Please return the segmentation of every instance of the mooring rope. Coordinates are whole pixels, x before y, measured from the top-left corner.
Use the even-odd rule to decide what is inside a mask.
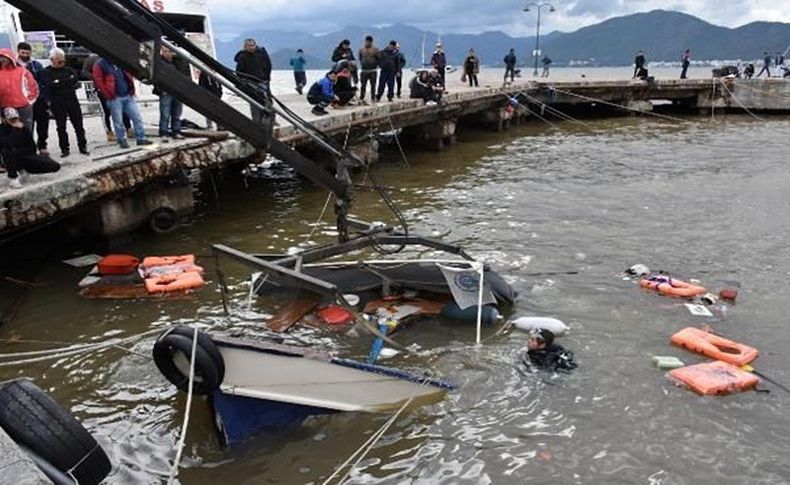
[[[0,368],[35,363],[50,360],[90,353],[108,348],[119,346],[126,343],[130,343],[161,332],[161,329],[156,329],[133,336],[122,339],[114,339],[109,341],[93,344],[87,344],[56,349],[52,349],[40,351],[24,352],[5,354],[0,354],[0,359],[23,357],[32,357],[14,361],[0,362]]]
[[[557,116],[565,120],[582,125],[588,128],[592,128],[592,125],[571,116],[537,99],[522,91],[521,91],[516,94],[518,95],[522,95],[534,104],[536,104],[546,109]]]
[[[736,102],[743,109],[750,115],[754,118],[759,121],[766,121],[766,120],[756,115],[743,104],[726,85],[723,80],[720,81],[722,86],[727,92]]]
[[[344,468],[348,466],[355,457],[358,459],[351,465],[343,476],[337,483],[343,484],[350,474],[382,437],[386,432],[395,422],[400,415],[413,401],[415,397],[410,397],[391,417],[364,443],[335,470],[321,485],[328,485]]]
[[[168,485],[172,484],[177,476],[185,442],[190,416],[193,393],[195,366],[198,337],[198,328],[194,326],[190,365],[187,398],[184,420],[182,424],[180,438],[177,447],[177,453],[168,480]]]
[[[410,169],[411,167],[407,158],[404,150],[400,141],[399,136],[393,122],[389,112],[387,112],[387,116],[392,130],[395,138],[396,144],[399,150],[405,166]]]
[[[690,121],[679,118],[661,114],[628,106],[610,102],[595,98],[567,91],[562,90],[552,86],[546,86],[550,89],[557,92],[589,101],[606,105],[629,111],[631,111],[653,116],[659,118],[682,123],[688,123]]]

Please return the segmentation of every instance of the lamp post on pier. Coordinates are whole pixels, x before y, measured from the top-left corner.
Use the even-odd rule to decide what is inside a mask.
[[[555,12],[556,10],[552,4],[547,2],[543,3],[530,3],[525,6],[523,10],[525,12],[531,12],[530,6],[537,10],[536,38],[536,42],[534,54],[534,70],[533,75],[538,77],[538,67],[540,52],[540,32],[541,10],[545,7],[549,7],[549,12]]]

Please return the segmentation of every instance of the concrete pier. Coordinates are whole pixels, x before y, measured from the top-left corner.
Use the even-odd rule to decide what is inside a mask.
[[[305,99],[294,94],[279,97],[295,112],[342,142],[348,140],[352,150],[371,162],[377,159],[378,146],[367,135],[403,129],[402,142],[438,149],[455,144],[460,120],[468,120],[501,131],[525,116],[525,110],[508,110],[508,102],[514,97],[535,113],[546,115],[545,106],[577,110],[604,106],[613,112],[642,113],[651,111],[655,103],[670,104],[691,112],[717,110],[790,113],[790,80],[695,79],[691,80],[665,80],[650,82],[636,80],[567,82],[533,81],[504,86],[466,87],[454,85],[439,106],[425,106],[421,101],[406,99],[334,110],[320,119],[311,114]],[[59,173],[29,177],[21,189],[11,190],[6,177],[0,178],[0,240],[82,212],[75,220],[92,232],[109,235],[130,231],[149,222],[154,212],[160,209],[179,215],[191,211],[192,198],[183,190],[174,189],[170,181],[184,170],[202,170],[223,167],[254,155],[254,149],[231,135],[225,139],[194,138],[166,143],[156,137],[157,145],[143,149],[133,147],[125,152],[104,141],[104,133],[98,118],[88,118],[86,123],[90,129],[92,159],[74,154],[64,161],[57,157],[54,129],[50,140],[53,157],[64,164]],[[306,135],[285,124],[274,129],[277,138],[307,153],[317,152]],[[142,102],[144,119],[153,126],[158,117],[156,100]],[[187,109],[184,117],[203,123],[203,118]],[[248,108],[237,100],[232,103],[247,114]]]

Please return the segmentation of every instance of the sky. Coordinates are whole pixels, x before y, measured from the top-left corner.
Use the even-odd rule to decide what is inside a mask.
[[[220,39],[229,40],[248,30],[276,30],[310,32],[319,34],[332,32],[347,26],[377,26],[396,23],[404,23],[426,30],[443,33],[479,33],[484,31],[499,30],[514,36],[534,35],[536,12],[522,12],[523,7],[529,1],[499,0],[395,0],[387,2],[375,0],[209,0],[215,33]],[[597,23],[608,18],[656,9],[675,10],[691,14],[718,25],[734,27],[758,20],[790,22],[790,0],[561,0],[551,2],[557,9],[552,14],[543,9],[542,32],[557,30],[571,32],[585,26]]]

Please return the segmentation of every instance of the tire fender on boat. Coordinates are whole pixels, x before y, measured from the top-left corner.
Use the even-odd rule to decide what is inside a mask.
[[[549,330],[557,336],[561,336],[569,331],[569,327],[563,322],[557,319],[542,317],[521,317],[513,321],[513,325],[520,330],[527,331],[542,329]]]
[[[189,383],[189,371],[192,349],[194,329],[187,326],[179,325],[165,331],[157,340],[153,349],[153,356],[156,366],[164,376],[181,391],[187,392]],[[206,395],[210,394],[219,388],[224,378],[225,371],[224,360],[216,345],[206,333],[197,331],[198,338],[195,359],[195,376],[193,390],[194,395]]]
[[[92,435],[67,411],[58,404],[53,398],[38,387],[30,379],[17,379],[0,385],[0,427],[23,449],[28,452],[45,474],[55,483],[62,483],[68,472],[68,483],[78,483],[84,485],[93,485],[101,483],[111,470],[111,464],[105,452]]]

